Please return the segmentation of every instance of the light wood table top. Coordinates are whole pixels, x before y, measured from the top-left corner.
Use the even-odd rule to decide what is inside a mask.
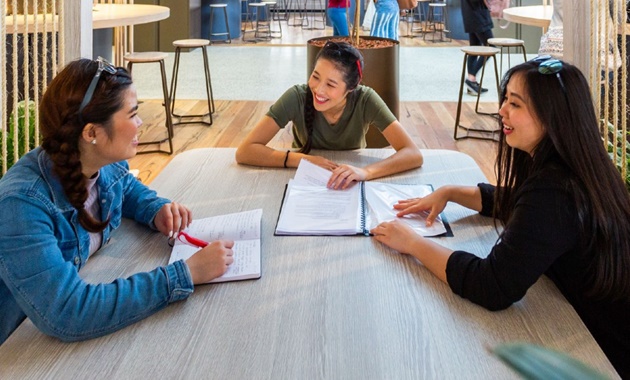
[[[206,148],[188,151],[177,155],[151,184],[160,195],[188,204],[197,218],[262,208],[262,277],[257,280],[198,286],[191,297],[120,331],[101,338],[70,344],[45,336],[27,319],[0,348],[0,366],[3,378],[153,378],[282,379],[324,378],[341,379],[453,379],[518,378],[515,374],[485,349],[504,342],[526,341],[562,350],[614,377],[616,373],[571,306],[547,278],[540,279],[521,301],[504,311],[490,312],[456,295],[413,258],[396,253],[370,238],[362,236],[330,237],[273,237],[284,188],[296,170],[242,166],[235,163],[233,148]],[[89,282],[107,282],[167,263],[170,251],[165,237],[127,220],[108,245],[93,256],[80,274]],[[432,184],[437,187],[447,184],[475,185],[486,180],[476,163],[466,154],[444,150],[424,150],[424,167],[378,180],[383,182]],[[452,203],[444,210],[455,236],[435,239],[453,249],[463,249],[484,257],[498,238],[491,219]],[[391,149],[369,149],[343,152],[315,152],[338,162],[363,166],[394,153]]]
[[[505,20],[526,25],[536,26],[546,28],[549,26],[553,11],[553,5],[537,5],[535,6],[524,6],[507,8],[503,10],[503,16]]]
[[[154,22],[168,18],[170,14],[170,8],[162,6],[139,4],[95,4],[93,7],[93,29],[100,29]],[[53,24],[57,23],[58,17],[50,14],[38,14],[36,19],[34,15],[17,15],[17,33],[23,33],[25,29],[25,24],[28,29],[28,33],[35,33],[35,21],[37,18],[37,31],[42,32],[45,30],[49,32],[53,30]],[[8,34],[14,32],[14,16],[5,16],[5,22]]]

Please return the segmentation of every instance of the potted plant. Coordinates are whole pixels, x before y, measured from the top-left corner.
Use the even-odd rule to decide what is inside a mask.
[[[307,41],[307,80],[314,68],[317,54],[329,39],[335,42],[348,42],[355,46],[361,53],[364,59],[364,64],[362,84],[375,90],[384,101],[395,116],[399,119],[399,41],[386,38],[365,36],[360,36],[360,15],[361,9],[360,0],[356,0],[356,3],[350,37],[318,37]],[[375,127],[370,127],[366,136],[368,147],[375,148],[389,146],[388,142]]]
[[[16,162],[14,146],[16,127],[18,132],[17,150],[17,156],[20,157],[35,147],[36,136],[35,129],[35,124],[36,112],[34,103],[29,100],[28,115],[28,123],[26,120],[26,112],[25,101],[20,101],[18,105],[17,115],[14,113],[10,116],[7,128],[6,139],[7,154],[6,167],[6,171]],[[0,154],[0,179],[4,174],[4,157]],[[3,146],[3,135],[0,135],[0,146]],[[26,140],[26,128],[28,128],[28,144]]]
[[[606,125],[608,132],[609,139],[605,141],[608,152],[615,165],[622,175],[625,175],[625,182],[628,190],[630,193],[630,134],[629,132],[625,138],[626,142],[626,148],[624,153],[623,148],[623,142],[624,138],[622,130],[617,130],[613,124],[602,120],[602,123]],[[617,148],[616,149],[612,139],[616,133]]]

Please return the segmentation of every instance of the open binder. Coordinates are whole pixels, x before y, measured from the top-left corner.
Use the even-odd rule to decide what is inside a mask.
[[[452,236],[452,232],[443,215],[439,216],[431,227],[426,226],[426,214],[414,214],[403,217],[396,217],[397,212],[393,207],[399,200],[425,196],[433,191],[432,185],[411,185],[361,181],[344,190],[333,190],[326,187],[331,172],[302,159],[294,179],[290,180],[285,191],[274,235],[370,235],[369,231],[381,222],[397,219],[409,225],[422,236]]]

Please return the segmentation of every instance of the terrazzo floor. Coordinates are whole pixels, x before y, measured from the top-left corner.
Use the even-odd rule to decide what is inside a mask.
[[[243,100],[272,101],[281,96],[283,92],[294,84],[305,83],[307,79],[306,66],[306,48],[302,46],[227,46],[213,45],[207,47],[211,73],[214,98],[220,100]],[[457,101],[461,73],[463,62],[463,54],[459,47],[400,47],[400,101]],[[202,49],[197,49],[190,52],[182,53],[177,94],[177,99],[205,99]],[[162,97],[159,68],[158,64],[134,65],[133,77],[140,99],[158,99]],[[482,101],[496,101],[497,93],[493,76],[487,76],[484,86],[490,90],[482,95]],[[170,53],[165,62],[169,83],[172,71],[174,53]],[[523,57],[518,54],[512,54],[512,65],[521,62]],[[475,101],[476,97],[464,94],[464,101]]]

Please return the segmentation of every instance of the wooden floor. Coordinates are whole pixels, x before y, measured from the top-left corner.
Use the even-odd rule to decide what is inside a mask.
[[[273,102],[253,101],[226,101],[216,100],[215,105],[216,109],[212,127],[201,124],[182,124],[174,127],[174,155],[160,153],[140,154],[129,160],[130,168],[140,170],[139,178],[148,185],[170,161],[176,154],[190,149],[208,147],[237,147],[244,137],[267,111]],[[473,157],[489,180],[494,183],[494,173],[493,166],[496,150],[496,142],[472,139],[453,140],[453,131],[457,102],[401,102],[400,121],[416,143],[422,149],[447,149],[460,151]],[[152,141],[166,136],[163,108],[159,100],[150,100],[142,103],[139,108],[139,116],[145,121],[139,132],[141,141]],[[477,115],[474,111],[474,103],[464,103],[461,124],[490,130],[496,128],[496,122],[492,117]],[[205,113],[206,101],[188,100],[181,100],[176,107],[177,113]],[[278,133],[269,145],[275,148],[286,149],[291,146],[292,138],[288,127]],[[480,111],[496,110],[496,103],[480,104]],[[158,145],[139,146],[139,151],[155,149]],[[168,144],[162,143],[161,148],[166,149]]]
[[[490,182],[495,183],[493,166],[497,143],[475,139],[453,140],[453,133],[457,104],[453,102],[401,102],[400,121],[421,149],[448,149],[460,151],[472,156],[479,165]],[[199,124],[189,124],[174,126],[174,143],[175,154],[191,149],[206,147],[237,147],[244,137],[267,111],[273,102],[253,101],[229,101],[215,100],[214,124],[210,126]],[[140,141],[150,141],[166,137],[163,108],[159,100],[150,100],[142,103],[139,108],[139,114],[144,123],[140,131]],[[139,178],[148,185],[170,161],[175,156],[160,153],[138,154],[129,161],[131,168],[140,170]],[[277,45],[304,45],[309,39],[333,34],[330,27],[324,30],[310,30],[299,27],[288,27],[283,23],[283,38],[275,38],[269,41],[258,42],[257,47],[264,44]],[[420,34],[412,38],[404,37],[409,34],[409,26],[401,15],[400,30],[400,45],[412,47],[466,46],[468,41],[454,40],[439,42],[431,42],[432,36]],[[496,129],[496,121],[490,117],[474,114],[474,103],[464,103],[460,124],[485,129]],[[206,102],[199,100],[177,100],[176,113],[193,114],[206,112]],[[269,146],[284,150],[291,146],[292,138],[288,128],[279,132]],[[497,103],[480,104],[480,111],[496,111]],[[242,46],[247,43],[240,38],[224,46]],[[138,151],[154,149],[157,146],[141,146]],[[167,144],[162,144],[162,149],[167,148]],[[370,32],[363,31],[364,36]]]

